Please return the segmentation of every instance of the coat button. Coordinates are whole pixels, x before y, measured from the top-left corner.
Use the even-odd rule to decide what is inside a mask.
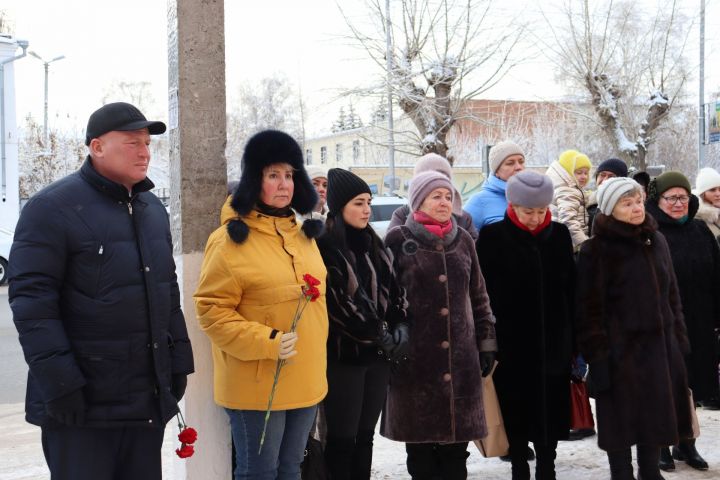
[[[450,345],[450,342],[448,341],[444,341],[441,343],[441,347],[444,349],[448,349]]]
[[[444,249],[443,245],[439,244],[437,245],[436,245],[435,249],[438,251],[442,251]]]
[[[443,376],[443,380],[446,382],[450,382],[452,378],[450,373],[445,373]]]
[[[449,312],[448,308],[442,308],[440,311],[440,315],[442,316],[446,316],[450,313]]]
[[[150,271],[150,267],[148,266],[147,265],[144,269],[145,272],[149,272]]]
[[[153,342],[153,347],[154,349],[158,349],[158,344],[156,341],[154,344]]]
[[[439,282],[443,283],[447,281],[447,276],[444,274],[440,274],[438,278]]]

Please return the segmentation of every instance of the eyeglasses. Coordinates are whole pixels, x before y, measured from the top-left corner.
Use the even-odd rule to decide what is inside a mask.
[[[686,195],[681,195],[683,196],[664,196],[660,197],[662,198],[667,202],[673,205],[678,203],[679,202],[683,205],[688,203],[690,199],[690,197]]]

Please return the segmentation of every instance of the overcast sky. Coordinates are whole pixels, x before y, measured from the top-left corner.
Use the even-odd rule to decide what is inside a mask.
[[[63,54],[66,58],[50,65],[50,124],[65,129],[73,128],[83,132],[88,115],[99,106],[104,92],[114,83],[121,81],[151,81],[158,104],[158,114],[167,119],[167,0],[0,0],[0,8],[9,12],[15,23],[15,37],[29,40],[31,49],[47,60]],[[338,104],[328,106],[339,90],[361,84],[377,71],[363,56],[363,52],[347,47],[340,37],[347,30],[334,0],[226,0],[226,52],[228,101],[232,101],[240,83],[254,81],[277,72],[283,73],[295,84],[300,86],[314,116],[310,119],[311,133],[318,134],[329,128],[337,112]],[[543,61],[536,61],[513,72],[484,97],[525,99],[554,98],[563,91],[554,84],[551,65]],[[42,63],[33,57],[15,62],[18,126],[29,113],[42,122],[44,77]],[[720,0],[707,0],[708,9],[706,59],[706,91],[720,90],[720,35]],[[536,1],[506,0],[500,4],[508,15],[523,11],[530,15],[537,10]],[[681,0],[684,14],[696,15],[700,0]],[[688,49],[693,65],[697,63],[697,34],[692,34]],[[696,78],[687,89],[697,93]],[[350,8],[359,2],[342,0]]]

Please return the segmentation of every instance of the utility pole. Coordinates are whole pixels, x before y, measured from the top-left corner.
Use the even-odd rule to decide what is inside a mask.
[[[64,59],[64,55],[58,56],[48,61],[46,61],[35,52],[33,51],[28,52],[28,53],[38,59],[44,64],[44,112],[43,135],[45,143],[45,148],[49,150],[48,121],[48,94],[49,72],[49,65],[54,62]]]
[[[700,52],[699,75],[699,110],[698,133],[698,171],[702,168],[704,161],[705,148],[704,143],[706,121],[705,120],[704,83],[704,69],[705,57],[704,53],[705,41],[705,0],[700,0],[701,4],[700,15]]]
[[[386,60],[387,78],[388,130],[388,156],[390,171],[390,194],[394,195],[395,185],[394,139],[393,105],[392,96],[392,42],[391,31],[390,8],[390,0],[386,0],[385,4],[386,14]]]

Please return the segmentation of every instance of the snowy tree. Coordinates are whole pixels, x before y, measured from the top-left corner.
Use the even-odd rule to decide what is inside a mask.
[[[261,79],[258,85],[247,84],[240,86],[238,101],[230,104],[227,121],[228,137],[226,152],[229,179],[239,178],[243,150],[246,142],[251,136],[259,131],[270,128],[277,129],[285,131],[297,139],[300,144],[304,144],[304,121],[303,117],[304,107],[303,100],[285,76],[277,75]]]
[[[25,124],[21,131],[21,140],[19,144],[19,190],[21,198],[28,198],[44,187],[79,168],[87,153],[83,137],[79,134],[62,134],[55,130],[48,130],[49,145],[45,145],[43,133],[43,126],[28,115],[25,120]]]
[[[447,135],[462,115],[461,110],[464,103],[497,83],[519,59],[515,58],[517,44],[524,35],[523,22],[508,16],[492,15],[493,4],[492,0],[401,0],[392,2],[390,34],[392,39],[390,87],[394,101],[413,122],[416,148],[423,153],[435,152],[448,157]],[[378,66],[379,79],[375,84],[347,93],[383,95],[388,87],[386,76],[386,44],[387,20],[385,13],[385,2],[381,0],[365,0],[370,19],[370,25],[361,25],[359,20],[342,12],[351,33],[351,40],[360,46]]]
[[[684,55],[689,32],[689,20],[680,13],[676,0],[662,0],[653,15],[646,15],[638,4],[629,0],[594,2],[587,0],[576,2],[568,0],[563,9],[563,25],[555,25],[548,20],[552,33],[550,42],[538,37],[539,41],[546,45],[556,65],[558,77],[589,96],[595,108],[595,119],[608,136],[620,156],[639,169],[645,169],[650,145],[654,142],[662,124],[678,101],[689,73]]]

